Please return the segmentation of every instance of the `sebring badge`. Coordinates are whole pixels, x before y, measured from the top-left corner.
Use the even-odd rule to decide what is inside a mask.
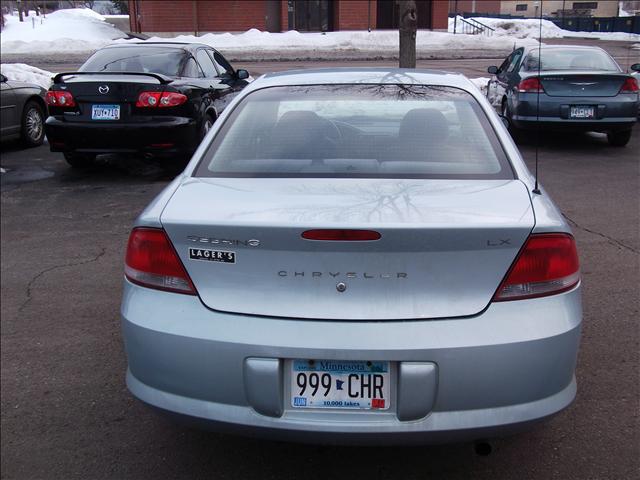
[[[189,235],[186,239],[192,242],[203,243],[207,243],[215,245],[222,245],[256,247],[260,246],[260,240],[256,239],[242,240],[236,239],[232,239],[209,237],[202,237],[193,235]]]
[[[109,86],[107,85],[102,85],[98,87],[98,92],[101,94],[107,94],[109,91]]]

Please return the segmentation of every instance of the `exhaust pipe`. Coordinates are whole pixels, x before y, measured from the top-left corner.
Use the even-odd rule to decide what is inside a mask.
[[[474,446],[474,450],[477,455],[485,457],[490,455],[492,452],[492,447],[490,443],[488,441],[484,440],[480,440],[475,442]]]

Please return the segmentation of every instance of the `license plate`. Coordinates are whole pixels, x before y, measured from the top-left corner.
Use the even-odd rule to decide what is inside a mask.
[[[311,408],[315,409],[328,408],[336,409],[385,410],[390,407],[390,391],[391,377],[389,362],[371,361],[295,360],[291,364],[291,406],[295,408]]]
[[[590,119],[595,117],[595,106],[570,106],[570,118],[575,119]]]
[[[91,118],[94,120],[120,120],[120,105],[92,105],[92,114]]]

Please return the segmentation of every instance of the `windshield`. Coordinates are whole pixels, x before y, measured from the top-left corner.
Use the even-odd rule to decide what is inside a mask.
[[[109,48],[98,51],[85,62],[79,71],[94,72],[135,72],[154,73],[174,77],[179,75],[181,64],[186,54],[181,50],[158,47],[120,47],[116,48]]]
[[[470,94],[456,88],[415,85],[355,85],[351,84],[274,87],[258,90],[245,97],[225,122],[196,171],[196,176],[217,177],[330,177],[417,178],[513,178],[508,162],[496,136],[480,106]]]
[[[575,49],[543,49],[541,71],[562,70],[590,70],[619,72],[619,68],[612,58],[604,52],[599,50]],[[524,71],[538,71],[538,51],[532,51],[528,55],[524,62],[522,67]]]

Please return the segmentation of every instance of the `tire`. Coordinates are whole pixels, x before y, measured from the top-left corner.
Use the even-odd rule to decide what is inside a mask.
[[[501,112],[502,116],[508,119],[509,125],[508,129],[514,141],[518,142],[521,138],[520,131],[515,125],[512,119],[512,116],[509,110],[508,105],[508,101],[506,97],[502,101],[501,108]]]
[[[506,97],[502,99],[501,106],[501,114],[506,117],[508,118],[508,102]]]
[[[64,152],[63,154],[65,159],[69,165],[75,168],[85,168],[89,166],[92,162],[95,159],[96,155],[88,154],[84,154],[69,152]]]
[[[44,111],[41,105],[37,101],[31,100],[26,103],[22,113],[21,126],[21,136],[24,144],[29,147],[34,147],[42,145],[44,138]]]
[[[200,132],[200,141],[202,141],[210,129],[213,125],[215,121],[215,120],[212,115],[208,114],[207,113],[202,123],[201,129]]]
[[[622,147],[626,146],[630,139],[632,131],[630,130],[625,130],[623,131],[613,131],[607,133],[607,138],[609,145],[617,147]]]

